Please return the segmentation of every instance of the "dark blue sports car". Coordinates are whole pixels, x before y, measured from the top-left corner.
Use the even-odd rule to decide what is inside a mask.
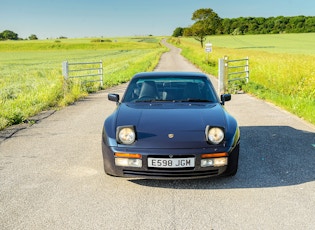
[[[236,174],[238,166],[240,135],[239,127],[236,121],[223,107],[224,103],[232,98],[230,94],[221,95],[219,100],[209,79],[205,74],[188,72],[148,72],[135,75],[130,82],[121,101],[118,94],[109,94],[108,99],[117,103],[117,109],[105,120],[102,135],[102,149],[105,173],[113,176],[155,178],[172,178],[176,179],[191,178],[201,178],[221,175],[232,176]]]

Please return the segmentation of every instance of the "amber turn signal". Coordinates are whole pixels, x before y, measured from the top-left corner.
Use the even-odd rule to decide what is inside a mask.
[[[202,159],[209,158],[224,157],[228,156],[229,155],[225,152],[221,153],[214,153],[202,154],[201,157]]]
[[[140,154],[122,153],[119,152],[115,153],[115,157],[123,158],[127,158],[140,159],[142,158],[142,155]]]

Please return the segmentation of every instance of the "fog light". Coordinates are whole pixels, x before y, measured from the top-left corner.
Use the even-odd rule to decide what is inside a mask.
[[[215,167],[219,167],[227,165],[228,161],[228,158],[226,157],[222,157],[220,158],[212,158],[202,159],[201,162],[201,167],[211,167],[211,166]]]
[[[214,158],[214,166],[217,167],[224,166],[228,164],[228,159],[227,157],[224,157],[220,158]]]
[[[138,168],[142,167],[142,161],[141,159],[137,159],[121,158],[115,158],[115,164],[116,166],[133,167],[140,167]]]

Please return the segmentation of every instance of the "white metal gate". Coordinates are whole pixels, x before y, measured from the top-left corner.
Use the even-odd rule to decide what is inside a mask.
[[[219,83],[218,91],[219,89],[219,94],[222,94],[226,92],[229,84],[232,82],[236,81],[240,81],[244,80],[247,84],[249,81],[249,58],[247,57],[243,59],[229,60],[227,56],[223,58],[219,59],[219,69],[218,73]]]
[[[102,61],[96,62],[85,62],[69,63],[68,61],[64,61],[62,64],[62,72],[65,79],[76,78],[86,78],[90,77],[94,79],[91,79],[84,81],[86,82],[100,82],[100,85],[102,88],[103,84],[103,66]],[[98,77],[98,80],[93,78]]]

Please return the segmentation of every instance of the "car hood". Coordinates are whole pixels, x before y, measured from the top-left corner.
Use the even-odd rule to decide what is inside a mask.
[[[205,132],[206,125],[215,126],[226,127],[226,120],[225,111],[220,104],[198,103],[178,103],[137,103],[121,104],[117,111],[117,126],[134,125],[136,130],[137,140],[133,146],[140,148],[202,148],[209,147],[209,145],[206,141]]]

